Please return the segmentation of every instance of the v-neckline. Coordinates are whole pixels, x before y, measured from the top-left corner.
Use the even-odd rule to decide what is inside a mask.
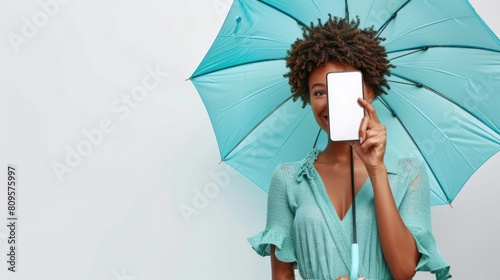
[[[352,235],[353,227],[349,226],[352,221],[351,208],[352,210],[352,203],[341,221],[331,200],[328,195],[322,178],[316,168],[311,162],[308,169],[311,173],[312,183],[312,192],[320,211],[324,217],[326,225],[331,235],[332,239],[338,250],[341,259],[347,270],[350,268],[351,256],[351,249],[350,245],[352,240]],[[365,186],[368,182],[368,178],[356,194],[357,198],[361,191],[365,191]]]
[[[338,213],[336,208],[327,191],[326,188],[325,182],[323,180],[317,169],[313,163],[313,167],[315,172],[319,178],[321,183],[321,192],[323,197],[327,202],[331,211],[335,214],[334,215],[338,220],[341,223],[347,219],[345,218],[352,215],[348,215],[352,212],[352,200],[344,216],[341,218]],[[367,177],[356,193],[355,195],[355,199],[357,198],[360,193],[365,187],[369,179],[369,177]]]

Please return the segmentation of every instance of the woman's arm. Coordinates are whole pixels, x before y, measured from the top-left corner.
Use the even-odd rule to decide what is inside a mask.
[[[367,101],[360,99],[359,103],[363,106],[367,113],[360,126],[360,137],[361,141],[352,144],[355,151],[363,162],[365,166],[373,186],[376,214],[381,246],[385,260],[394,278],[407,280],[414,276],[416,267],[420,258],[420,254],[413,236],[406,226],[401,217],[393,197],[388,178],[386,167],[383,162],[386,144],[386,127],[380,123],[374,108]]]
[[[369,175],[373,186],[377,221],[381,245],[384,257],[392,274],[395,279],[411,279],[416,273],[415,269],[420,258],[420,254],[418,250],[413,236],[404,223],[396,206],[390,187],[385,166],[382,166],[378,169],[369,171]]]
[[[272,276],[272,280],[295,280],[294,268],[293,263],[289,263],[283,262],[277,259],[275,255],[275,250],[276,246],[275,245],[271,245],[271,260]]]

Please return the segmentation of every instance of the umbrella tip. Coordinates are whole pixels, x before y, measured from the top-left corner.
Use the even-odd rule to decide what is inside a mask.
[[[453,206],[451,202],[449,202],[450,207],[453,209]]]
[[[191,78],[187,78],[187,79],[184,80],[187,81],[191,80]]]

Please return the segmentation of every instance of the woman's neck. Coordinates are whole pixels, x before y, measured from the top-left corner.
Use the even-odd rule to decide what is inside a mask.
[[[329,164],[350,165],[351,160],[351,156],[350,151],[351,147],[349,143],[345,142],[336,142],[328,141],[327,147],[321,152],[318,156],[317,162],[320,163]],[[354,163],[357,164],[361,162],[359,158],[354,152]]]

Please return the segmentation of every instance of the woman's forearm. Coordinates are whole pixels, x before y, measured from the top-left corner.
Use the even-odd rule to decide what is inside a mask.
[[[420,256],[413,236],[404,223],[400,215],[394,200],[390,187],[387,174],[387,170],[385,166],[381,166],[373,170],[368,171],[373,187],[377,222],[381,245],[384,257],[391,272],[396,279],[409,279],[414,276],[416,266],[419,260]]]

